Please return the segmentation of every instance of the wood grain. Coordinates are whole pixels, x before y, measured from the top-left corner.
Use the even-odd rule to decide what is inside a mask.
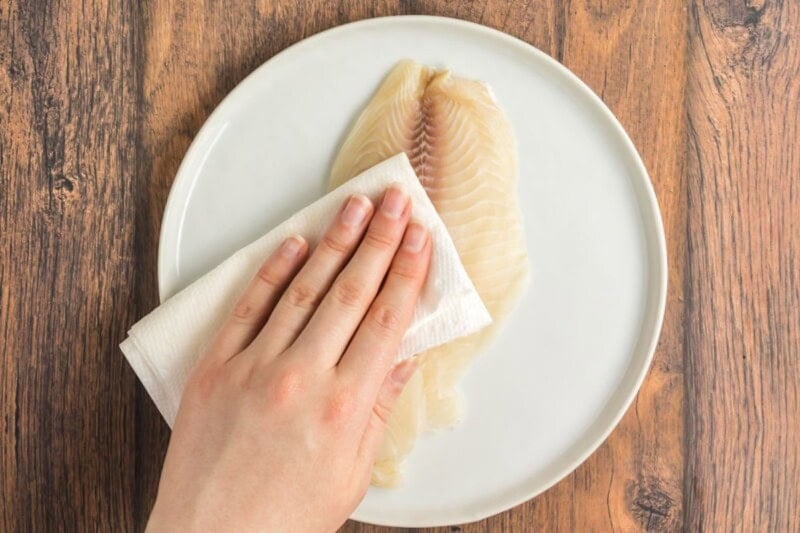
[[[0,527],[5,531],[52,531],[74,523],[105,529],[132,529],[131,499],[135,474],[134,432],[136,427],[132,400],[137,383],[114,347],[137,312],[131,302],[135,288],[133,276],[137,258],[133,245],[137,200],[137,78],[130,68],[136,54],[137,18],[132,11],[109,9],[105,2],[88,1],[71,6],[29,1],[2,3],[0,43],[2,100],[0,119],[2,255],[0,259],[3,422],[3,490]]]
[[[800,319],[800,83],[800,4],[792,1],[737,3],[698,1],[691,11],[690,71],[687,91],[689,164],[687,168],[689,222],[687,266],[687,398],[692,408],[687,411],[687,446],[693,449],[686,462],[685,525],[692,530],[727,531],[737,530],[800,531]]]
[[[356,2],[242,0],[235,2],[64,0],[60,2],[11,0],[0,4],[0,328],[1,531],[46,531],[57,529],[143,531],[155,492],[169,431],[116,348],[127,327],[156,304],[155,257],[161,215],[169,186],[191,139],[218,102],[253,69],[279,51],[309,35],[349,21],[390,14],[432,14],[456,17],[495,27],[531,43],[563,62],[599,93],[626,128],[643,157],[658,194],[668,239],[670,288],[664,329],[653,366],[634,404],[606,443],[583,465],[539,498],[485,521],[457,528],[469,531],[800,530],[800,142],[800,5],[791,1],[678,0],[402,1]],[[376,531],[384,529],[352,522],[345,531]]]

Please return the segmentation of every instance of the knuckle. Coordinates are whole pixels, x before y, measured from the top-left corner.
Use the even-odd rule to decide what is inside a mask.
[[[357,399],[353,392],[347,389],[341,388],[333,393],[325,402],[324,417],[325,422],[335,426],[340,426],[352,419],[357,407]]]
[[[186,387],[187,395],[196,401],[204,401],[210,398],[218,386],[220,379],[221,372],[217,368],[210,365],[200,365],[193,373]]]
[[[317,291],[307,285],[300,283],[293,284],[287,289],[286,296],[287,301],[291,306],[306,309],[315,307],[318,303],[318,298]]]
[[[401,322],[401,315],[397,308],[387,303],[380,303],[375,306],[371,312],[370,319],[377,329],[386,333],[394,333],[399,329]]]
[[[403,281],[416,282],[420,279],[420,269],[418,265],[411,261],[397,261],[392,266],[390,270],[391,275]]]
[[[256,307],[251,302],[245,299],[236,304],[232,312],[232,316],[236,322],[244,324],[250,324],[256,321],[258,313]]]
[[[381,402],[376,402],[373,407],[373,412],[376,417],[383,425],[387,425],[392,411]]]
[[[396,245],[396,240],[393,235],[386,231],[371,228],[364,237],[364,243],[369,246],[378,250],[383,251],[393,250]]]
[[[301,368],[289,367],[279,372],[275,378],[270,388],[271,398],[274,403],[280,405],[285,404],[299,396],[302,391],[304,380],[304,373]]]
[[[322,237],[321,245],[325,248],[337,255],[344,255],[349,253],[351,247],[349,243],[345,242],[333,233],[329,232]]]
[[[336,302],[344,307],[353,308],[358,307],[364,302],[365,296],[365,290],[362,284],[352,279],[342,279],[333,285],[332,295]]]
[[[266,262],[261,266],[257,272],[256,278],[270,287],[274,288],[278,287],[282,283],[278,275],[275,271],[272,264],[270,262]]]

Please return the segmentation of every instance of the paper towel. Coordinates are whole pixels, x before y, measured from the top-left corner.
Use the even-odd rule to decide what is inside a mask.
[[[127,359],[169,425],[174,421],[183,388],[194,363],[233,307],[238,298],[265,258],[286,238],[293,234],[301,234],[313,247],[350,195],[360,192],[376,202],[389,185],[397,183],[412,199],[412,217],[429,229],[434,247],[429,274],[414,312],[414,318],[403,339],[398,355],[399,360],[479,330],[491,322],[490,316],[464,269],[445,226],[426,194],[405,154],[401,153],[373,167],[329,193],[235,254],[161,305],[129,329],[129,336],[120,346]]]

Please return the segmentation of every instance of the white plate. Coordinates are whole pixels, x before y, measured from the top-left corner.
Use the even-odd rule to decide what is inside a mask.
[[[519,142],[520,178],[519,190],[532,266],[532,286],[498,340],[476,362],[462,385],[469,403],[466,418],[455,429],[423,437],[407,462],[407,483],[399,490],[371,489],[353,517],[358,520],[396,526],[427,526],[469,522],[500,512],[539,494],[577,467],[607,437],[633,399],[649,365],[661,325],[666,293],[666,251],[658,206],[645,168],[623,129],[598,97],[568,70],[528,44],[488,28],[452,19],[428,17],[393,17],[353,23],[311,37],[272,58],[241,83],[219,106],[197,135],[178,172],[164,214],[159,253],[159,290],[163,300],[231,254],[325,192],[328,170],[349,125],[397,59],[410,57],[431,65],[451,67],[459,75],[488,81],[511,119]]]

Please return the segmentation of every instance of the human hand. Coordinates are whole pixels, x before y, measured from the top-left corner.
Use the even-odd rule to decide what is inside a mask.
[[[389,415],[400,392],[416,368],[413,358],[394,367],[394,360],[428,270],[431,253],[430,235],[420,224],[409,223],[410,201],[399,189],[387,190],[377,211],[366,197],[352,196],[312,254],[302,237],[290,237],[267,259],[196,366],[184,391],[162,472],[157,499],[148,524],[148,531],[253,531],[333,531],[344,522],[359,503],[367,489],[374,460]]]

